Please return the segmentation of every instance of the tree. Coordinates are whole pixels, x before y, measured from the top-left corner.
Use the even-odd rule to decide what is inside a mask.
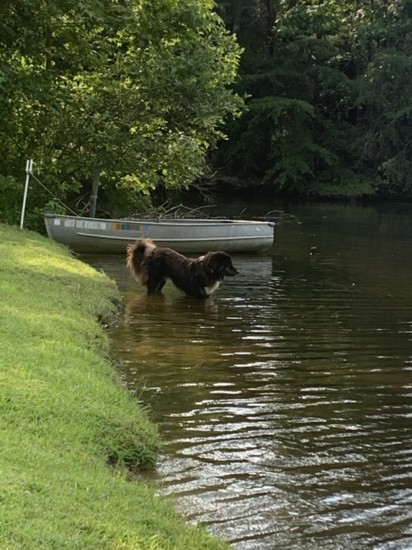
[[[355,103],[353,88],[347,76],[338,70],[335,61],[339,53],[338,45],[332,39],[337,33],[341,13],[332,8],[331,3],[318,1],[296,2],[249,0],[248,5],[249,14],[253,10],[254,27],[259,31],[256,36],[246,19],[238,19],[239,42],[246,48],[241,67],[241,86],[238,91],[248,96],[247,105],[248,109],[244,116],[230,126],[230,140],[221,146],[216,157],[216,166],[224,165],[223,176],[258,182],[268,187],[291,192],[308,193],[319,176],[331,178],[340,172],[341,165],[337,148],[344,146],[344,132],[347,128],[345,114]],[[225,14],[230,13],[226,5],[234,2],[225,1]],[[344,156],[350,154],[345,146]],[[333,116],[337,124],[330,124]],[[333,104],[335,112],[330,109]]]
[[[358,101],[363,113],[360,123],[363,129],[363,140],[359,162],[362,169],[378,173],[385,189],[391,192],[410,195],[412,191],[412,109],[410,102],[412,87],[410,76],[412,68],[412,44],[410,40],[412,33],[412,1],[400,1],[388,2],[378,1],[373,5],[365,6],[365,17],[361,26],[360,43],[368,53],[368,62],[360,78],[362,86]]]
[[[68,0],[34,0],[18,3],[7,1],[0,8],[0,36],[4,37],[0,46],[0,114],[7,122],[0,130],[2,149],[0,173],[17,177],[26,157],[35,158],[43,180],[61,197],[83,193],[98,173],[103,187],[109,190],[126,189],[128,194],[145,194],[160,185],[170,188],[187,185],[203,172],[205,152],[222,136],[221,123],[225,117],[237,114],[243,102],[228,86],[235,78],[241,50],[233,37],[226,31],[220,18],[214,13],[212,1],[166,0],[158,5],[148,0],[115,1],[111,0],[85,0],[79,3]],[[39,192],[37,204],[44,206],[44,196]]]

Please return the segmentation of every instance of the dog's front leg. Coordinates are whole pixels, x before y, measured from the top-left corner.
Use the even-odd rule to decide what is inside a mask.
[[[166,283],[166,279],[162,278],[163,279],[150,279],[147,284],[147,288],[148,294],[160,293],[165,284]]]

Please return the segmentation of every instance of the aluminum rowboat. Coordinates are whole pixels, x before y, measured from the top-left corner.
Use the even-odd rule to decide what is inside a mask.
[[[47,233],[50,238],[60,243],[67,245],[75,251],[81,253],[124,253],[127,245],[133,242],[138,238],[150,238],[160,246],[172,248],[182,253],[204,253],[208,251],[221,250],[240,253],[261,251],[269,248],[273,245],[274,235],[274,223],[267,221],[231,220],[223,219],[188,219],[184,218],[168,219],[143,219],[137,220],[92,218],[45,213],[44,218]]]

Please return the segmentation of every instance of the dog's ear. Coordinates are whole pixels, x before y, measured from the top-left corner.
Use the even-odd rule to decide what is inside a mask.
[[[219,255],[215,252],[208,252],[203,258],[202,262],[208,273],[212,276],[217,277],[219,273],[222,263]]]

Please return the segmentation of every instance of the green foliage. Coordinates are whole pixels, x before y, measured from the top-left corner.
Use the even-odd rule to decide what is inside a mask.
[[[409,76],[412,69],[411,57],[391,49],[387,51],[377,54],[374,59],[369,65],[364,77],[364,85],[360,99],[360,103],[364,106],[365,112],[364,120],[365,126],[365,143],[361,159],[365,167],[377,169],[387,187],[392,191],[400,193],[410,193],[412,189],[411,169],[412,155],[412,109],[410,105],[410,98],[412,94],[412,85]]]
[[[0,193],[2,197],[0,204],[0,223],[17,224],[20,218],[22,201],[24,190],[24,182],[19,182],[14,178],[10,176],[6,177],[0,175]]]
[[[401,153],[387,160],[380,165],[380,169],[383,178],[387,186],[391,191],[410,196],[412,189],[412,161],[409,155],[407,159],[405,153],[403,150]]]
[[[227,181],[238,178],[268,184],[275,192],[348,196],[356,196],[377,193],[385,188],[398,193],[411,192],[410,163],[412,157],[411,78],[412,41],[412,3],[408,0],[341,1],[333,0],[272,0],[268,3],[261,0],[222,0],[217,3],[228,26],[236,31],[240,43],[245,49],[240,71],[239,93],[248,95],[248,110],[239,121],[232,122],[229,127],[229,140],[221,144],[214,160],[217,177]]]
[[[320,179],[305,188],[305,194],[315,196],[342,199],[371,197],[377,192],[379,185],[379,180],[360,175],[348,169],[341,169],[334,174],[330,172],[325,180]]]
[[[36,172],[59,199],[74,200],[89,188],[94,173],[99,170],[103,187],[131,189],[131,193],[147,194],[161,184],[170,188],[186,186],[203,172],[205,152],[223,135],[220,126],[225,117],[236,115],[243,102],[227,87],[235,78],[240,52],[233,36],[227,32],[210,1],[171,0],[158,4],[144,0],[120,3],[109,0],[86,0],[79,5],[66,1],[29,0],[16,5],[7,1],[0,8],[0,34],[5,37],[0,44],[0,117],[4,122],[0,129],[0,173],[20,177],[26,158],[35,158]],[[30,208],[41,208],[45,205],[44,192],[34,189]]]

